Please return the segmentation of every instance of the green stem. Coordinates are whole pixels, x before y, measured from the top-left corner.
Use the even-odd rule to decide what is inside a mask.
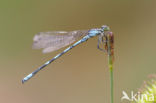
[[[108,62],[110,73],[110,91],[111,99],[111,103],[114,103],[114,96],[113,98],[114,94],[114,92],[113,88],[114,90],[113,85],[113,55],[111,49],[112,49],[111,46],[111,39],[112,39],[108,34],[108,44],[107,42],[108,50]]]
[[[110,57],[109,56],[110,60],[109,58],[109,64],[110,76],[110,85],[111,89],[110,87],[111,93],[111,103],[113,103],[113,92],[114,94],[113,85],[113,71],[112,58]]]

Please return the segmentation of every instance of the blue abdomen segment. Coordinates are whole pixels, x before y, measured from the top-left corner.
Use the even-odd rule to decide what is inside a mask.
[[[88,33],[89,36],[92,37],[97,35],[101,33],[100,32],[98,29],[91,29]]]

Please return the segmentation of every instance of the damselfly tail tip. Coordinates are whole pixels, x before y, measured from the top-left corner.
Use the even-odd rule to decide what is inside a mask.
[[[22,81],[22,84],[26,83],[25,82],[24,78]]]
[[[23,84],[29,79],[26,77],[22,79],[22,84]]]
[[[33,76],[33,73],[32,73],[28,75],[22,80],[22,84],[23,84]]]

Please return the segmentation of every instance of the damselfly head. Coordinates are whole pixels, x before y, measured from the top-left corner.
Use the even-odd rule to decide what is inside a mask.
[[[110,29],[107,25],[103,25],[101,28],[101,29],[103,32],[106,31],[110,31]]]

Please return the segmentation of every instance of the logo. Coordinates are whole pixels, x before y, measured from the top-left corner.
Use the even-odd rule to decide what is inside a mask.
[[[127,100],[128,101],[132,101],[130,102],[134,101],[138,102],[139,101],[145,101],[154,102],[154,94],[146,93],[148,94],[141,94],[140,92],[134,93],[132,90],[129,96],[125,91],[122,91],[123,96],[121,97],[121,101]]]

